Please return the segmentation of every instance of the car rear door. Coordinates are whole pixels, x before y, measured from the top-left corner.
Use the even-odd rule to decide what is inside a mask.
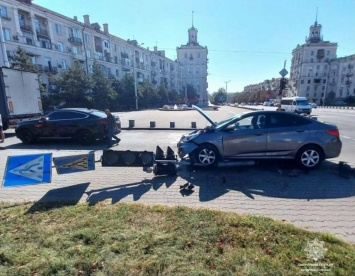
[[[290,113],[282,112],[272,112],[268,113],[267,120],[268,128],[267,143],[267,147],[266,156],[289,156],[294,154],[295,152],[307,139],[311,133],[310,127],[310,121],[300,115]]]
[[[257,125],[253,126],[251,121],[260,122],[261,114],[256,115],[251,115],[243,118],[227,126],[223,131],[223,152],[225,158],[245,158],[260,157],[265,156],[266,148],[267,132],[267,128],[262,124]]]
[[[83,112],[81,112],[73,110],[63,110],[62,113],[61,119],[57,121],[59,129],[60,137],[74,137],[79,128],[81,128],[85,126],[85,122],[89,115]]]

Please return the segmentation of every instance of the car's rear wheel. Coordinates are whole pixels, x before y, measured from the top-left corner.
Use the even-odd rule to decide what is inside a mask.
[[[94,143],[95,139],[94,140],[94,135],[88,130],[79,130],[77,134],[77,139],[80,144],[85,145],[90,145]]]
[[[302,148],[301,148],[297,154],[296,159],[297,165],[302,168],[307,169],[312,169],[316,168],[320,165],[323,160],[323,154],[320,148],[316,146],[309,145]]]
[[[199,164],[205,166],[216,166],[219,158],[219,154],[217,149],[213,146],[209,144],[203,144],[194,152],[193,159],[194,163]]]
[[[33,143],[36,139],[35,135],[33,133],[30,129],[22,129],[19,134],[19,138],[23,143],[28,144]]]

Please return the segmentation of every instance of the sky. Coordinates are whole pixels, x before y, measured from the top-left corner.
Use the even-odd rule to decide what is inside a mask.
[[[108,23],[109,33],[123,39],[134,39],[153,50],[155,45],[160,50],[165,50],[166,56],[172,60],[176,59],[176,48],[188,43],[188,29],[193,25],[198,31],[198,41],[201,46],[208,47],[208,92],[212,93],[221,88],[227,89],[227,92],[241,92],[246,85],[262,82],[267,79],[280,77],[279,72],[285,67],[290,72],[292,51],[298,45],[304,44],[309,32],[309,28],[316,21],[322,25],[323,40],[338,43],[337,58],[355,54],[355,0],[100,0],[73,0],[69,1],[59,0],[33,0],[33,3],[49,9],[71,18],[77,17],[79,21],[83,22],[83,15],[90,15],[90,23],[99,23],[103,31],[103,24]]]

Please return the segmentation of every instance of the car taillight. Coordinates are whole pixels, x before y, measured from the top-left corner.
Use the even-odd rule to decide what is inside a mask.
[[[337,130],[326,130],[327,133],[334,136],[339,137],[339,130],[335,129]]]
[[[100,119],[99,122],[101,124],[107,124],[107,120],[105,119]]]

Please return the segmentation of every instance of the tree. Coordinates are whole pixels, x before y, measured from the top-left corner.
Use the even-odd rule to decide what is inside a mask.
[[[175,89],[168,91],[168,104],[175,104],[179,102],[179,97],[180,99],[178,91]]]
[[[112,85],[117,94],[116,103],[118,109],[116,110],[130,110],[135,109],[135,98],[134,81],[132,76],[130,76],[126,75],[122,80],[114,80]]]
[[[72,65],[68,70],[62,71],[60,77],[53,82],[57,85],[60,95],[60,99],[66,101],[66,106],[75,107],[86,107],[91,108],[91,103],[89,99],[90,93],[92,86],[90,79],[90,77],[86,75],[85,71],[83,70],[79,61],[75,61]]]
[[[219,92],[214,92],[211,97],[210,100],[211,103],[214,104],[220,104],[226,102],[227,98],[226,91],[224,88],[221,88],[217,91]]]
[[[161,107],[166,104],[168,104],[168,92],[165,86],[161,85],[158,87],[157,94],[157,103],[151,107]]]
[[[158,101],[158,97],[156,89],[148,82],[144,81],[143,84],[139,85],[138,90],[139,100],[138,98],[139,106],[140,108],[144,108],[145,109],[160,105],[159,104]]]
[[[37,72],[35,65],[31,63],[30,58],[26,51],[22,48],[19,45],[16,52],[16,53],[11,59],[11,68],[16,69],[34,72]]]
[[[91,76],[91,80],[92,86],[91,94],[92,106],[97,109],[102,110],[109,109],[113,110],[116,108],[115,104],[117,96],[117,92],[113,89],[112,84],[112,80],[105,78],[100,64],[95,61],[93,65],[93,72]]]

